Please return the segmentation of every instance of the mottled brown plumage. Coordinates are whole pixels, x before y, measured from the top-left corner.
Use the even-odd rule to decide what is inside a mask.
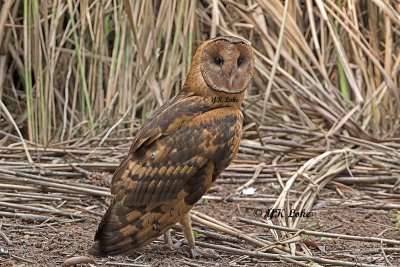
[[[250,43],[236,37],[219,37],[203,43],[197,50],[185,84],[179,94],[159,108],[143,125],[137,134],[129,152],[114,174],[112,181],[111,190],[114,197],[110,206],[103,218],[95,235],[95,242],[90,252],[96,255],[109,255],[127,253],[133,249],[145,246],[166,232],[176,223],[180,222],[192,253],[194,253],[194,242],[188,213],[193,206],[211,187],[212,183],[227,166],[231,163],[237,152],[241,137],[243,117],[239,109],[243,100],[244,90],[248,87],[253,72],[254,58]]]

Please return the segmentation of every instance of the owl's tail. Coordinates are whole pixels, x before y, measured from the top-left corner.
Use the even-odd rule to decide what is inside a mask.
[[[155,206],[145,205],[137,207],[129,207],[123,206],[120,202],[113,200],[109,208],[103,218],[95,235],[95,242],[89,251],[90,254],[97,256],[105,256],[110,255],[123,254],[137,248],[142,247],[158,238],[161,235],[165,233],[168,229],[172,227],[175,222],[174,218],[169,217],[169,214],[164,209],[163,205],[159,205]]]

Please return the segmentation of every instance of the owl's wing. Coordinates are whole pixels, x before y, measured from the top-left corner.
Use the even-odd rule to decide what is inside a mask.
[[[208,103],[200,98],[189,93],[183,91],[171,99],[156,111],[153,114],[142,126],[139,130],[132,144],[129,152],[114,173],[112,180],[111,192],[115,195],[117,193],[116,186],[125,175],[127,170],[129,170],[129,164],[131,164],[135,161],[138,161],[136,155],[138,154],[137,150],[141,148],[147,147],[155,141],[163,136],[169,135],[175,131],[192,118],[209,109]]]
[[[236,151],[231,151],[239,145],[231,142],[238,142],[242,120],[240,111],[232,109],[220,109],[204,112],[199,102],[192,106],[190,101],[172,102],[173,108],[168,108],[161,112],[147,125],[143,127],[132,147],[130,153],[113,177],[112,192],[116,199],[125,206],[135,206],[164,203],[173,200],[181,190],[185,190],[189,201],[192,206],[201,197],[205,190],[202,186],[202,180],[188,182],[191,178],[195,179],[198,172],[208,163],[213,163],[215,175],[227,167]]]

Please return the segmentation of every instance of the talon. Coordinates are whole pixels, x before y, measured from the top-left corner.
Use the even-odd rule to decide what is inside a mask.
[[[221,260],[222,258],[215,250],[211,249],[201,249],[196,247],[192,249],[190,249],[190,254],[192,258],[197,258],[201,257],[213,259],[217,259]]]
[[[193,249],[189,249],[190,253],[190,255],[193,259],[198,257],[198,254],[196,249],[194,247]]]
[[[173,244],[172,245],[171,250],[179,251],[183,251],[182,248],[183,248],[182,243],[183,245],[183,239],[181,239],[179,240]]]
[[[173,240],[168,240],[168,242],[165,242],[165,246],[169,248],[170,250],[175,251],[182,252],[186,253],[187,251],[184,249],[183,244],[184,240],[182,239],[179,240],[175,242],[175,243],[171,241]]]

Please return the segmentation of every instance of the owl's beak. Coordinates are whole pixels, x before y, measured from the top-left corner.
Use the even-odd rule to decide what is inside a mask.
[[[232,76],[231,75],[228,81],[228,84],[229,88],[232,88],[233,86],[234,77]]]
[[[237,70],[238,70],[236,65],[232,66],[228,72],[228,84],[229,88],[232,88],[233,84],[234,81],[237,75],[235,74],[237,74]]]

